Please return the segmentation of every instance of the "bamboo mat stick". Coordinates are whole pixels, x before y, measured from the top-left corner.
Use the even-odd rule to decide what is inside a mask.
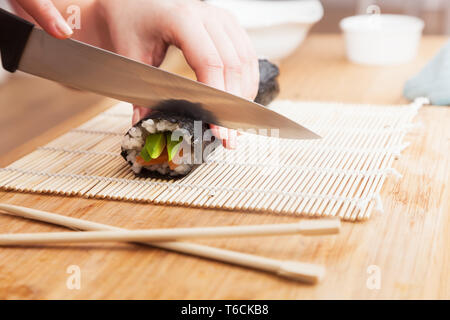
[[[156,243],[142,242],[142,244],[190,255],[255,269],[275,274],[282,277],[313,284],[317,283],[324,277],[325,269],[323,266],[286,260],[280,260],[263,257],[255,255],[231,251],[188,242],[160,242]],[[43,211],[6,204],[0,204],[0,209],[10,214],[21,217],[67,227],[72,229],[90,231],[128,231],[125,229],[80,219],[63,216]]]
[[[339,233],[340,221],[336,219],[330,220],[302,221],[298,223],[284,224],[272,224],[252,226],[236,226],[214,227],[188,228],[156,229],[119,231],[103,231],[71,232],[54,232],[32,233],[4,234],[0,234],[0,245],[19,245],[61,243],[101,242],[108,241],[133,242],[149,241],[153,242],[160,241],[171,241],[196,238],[209,238],[263,236],[303,234],[324,235]]]

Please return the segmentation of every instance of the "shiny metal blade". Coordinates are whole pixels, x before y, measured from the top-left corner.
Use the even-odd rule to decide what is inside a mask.
[[[184,108],[188,113],[195,112],[194,116],[199,120],[229,128],[241,130],[254,130],[258,134],[260,129],[279,129],[280,138],[303,139],[311,139],[320,138],[319,136],[295,122],[258,104],[165,71],[83,43],[75,40],[59,40],[47,35],[44,31],[35,28],[32,32],[20,62],[19,69],[24,72],[62,83],[75,88],[92,92],[145,107],[164,109],[171,104],[159,104],[166,100],[183,100],[195,103],[194,107],[188,103],[180,104],[180,108]]]

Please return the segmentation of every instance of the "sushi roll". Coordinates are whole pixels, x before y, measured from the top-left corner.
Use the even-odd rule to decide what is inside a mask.
[[[203,162],[208,154],[221,145],[221,141],[213,137],[208,125],[201,121],[196,121],[195,111],[196,105],[186,101],[174,101],[163,101],[165,112],[155,110],[132,127],[123,137],[121,149],[121,154],[131,167],[132,171],[138,176],[169,180],[182,178]],[[260,82],[258,94],[255,102],[268,104],[277,96],[279,89],[277,78],[279,74],[278,68],[266,60],[260,60]],[[179,110],[192,110],[191,114],[183,114]],[[179,106],[186,103],[190,104],[189,108]]]
[[[280,91],[279,86],[277,79],[280,73],[278,67],[267,60],[263,59],[259,59],[259,67],[260,79],[258,92],[255,102],[263,105],[267,105],[271,102],[276,98]]]

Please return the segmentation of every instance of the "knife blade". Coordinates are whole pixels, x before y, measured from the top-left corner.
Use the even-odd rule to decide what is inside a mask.
[[[160,69],[72,39],[60,40],[33,26],[27,36],[17,64],[18,70],[82,90],[90,91],[98,94],[145,107],[164,109],[169,104],[159,103],[168,100],[182,100],[194,103],[196,116],[198,120],[237,130],[252,130],[257,133],[267,134],[267,130],[278,129],[280,138],[301,139],[315,139],[321,137],[298,123],[260,105],[242,98]],[[0,17],[2,38],[9,37],[8,42],[15,41],[17,47],[17,39],[11,39],[11,35],[5,35],[3,12],[0,12]],[[189,108],[190,104],[180,104],[181,108]],[[2,62],[6,59],[2,47]],[[14,16],[18,20],[23,20]]]

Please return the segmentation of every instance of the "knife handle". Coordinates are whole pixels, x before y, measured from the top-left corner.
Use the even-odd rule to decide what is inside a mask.
[[[3,68],[10,72],[15,72],[19,65],[20,60],[31,32],[34,27],[33,24],[2,9],[0,9],[0,49]]]

